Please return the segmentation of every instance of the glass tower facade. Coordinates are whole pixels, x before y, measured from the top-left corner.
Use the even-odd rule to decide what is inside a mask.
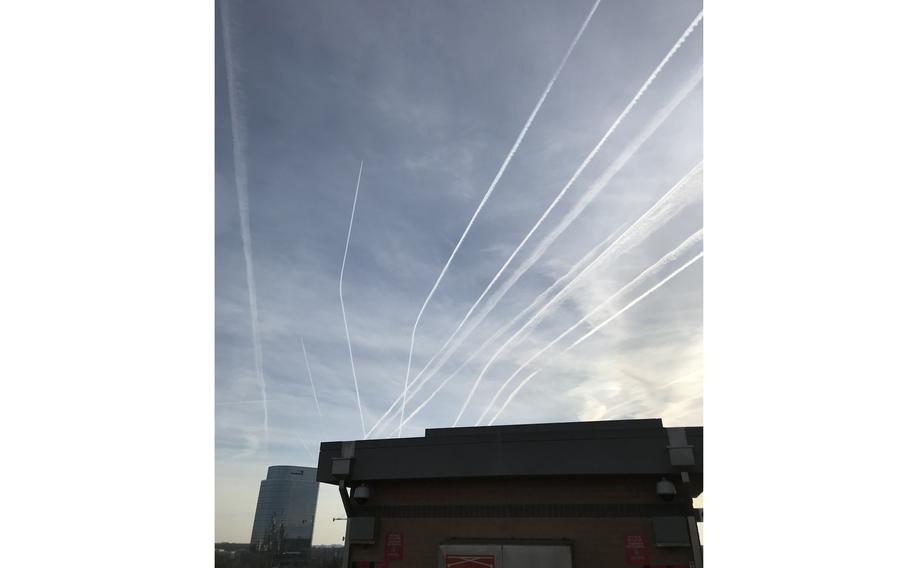
[[[261,481],[258,499],[250,543],[252,548],[280,552],[308,552],[311,544],[313,531],[318,489],[316,478],[316,468],[293,466],[269,466],[266,479]]]

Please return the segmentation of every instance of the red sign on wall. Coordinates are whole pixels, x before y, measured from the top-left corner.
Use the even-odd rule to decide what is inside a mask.
[[[391,532],[386,534],[385,543],[385,559],[386,563],[394,560],[398,561],[403,560],[403,534],[399,532]]]
[[[445,560],[445,568],[495,568],[495,557],[492,555],[446,555]]]
[[[647,543],[643,534],[627,534],[625,537],[625,548],[626,564],[633,565],[646,565],[650,564]]]

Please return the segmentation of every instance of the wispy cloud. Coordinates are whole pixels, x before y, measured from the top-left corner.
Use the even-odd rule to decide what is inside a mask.
[[[496,350],[484,366],[473,383],[457,416],[453,425],[457,425],[477,390],[486,372],[509,347],[522,336],[525,331],[531,329],[555,305],[569,292],[576,283],[597,266],[605,264],[639,243],[664,224],[690,202],[694,194],[695,185],[691,183],[694,177],[701,172],[701,164],[698,164],[614,241],[591,261],[579,270],[574,267],[569,271],[577,273]]]
[[[475,425],[479,425],[494,406],[500,395],[515,377],[538,358],[543,355],[562,340],[592,318],[599,312],[609,306],[614,300],[660,271],[668,264],[678,259],[680,255],[702,242],[703,232],[700,228],[676,247],[647,268],[563,332],[523,362],[502,384],[483,411]],[[592,334],[594,329],[562,352],[564,353]],[[618,314],[607,320],[607,324],[618,316]],[[600,328],[606,324],[600,324]]]
[[[565,353],[571,350],[620,316],[628,310],[657,290],[682,271],[698,260],[702,258],[703,253],[700,253],[674,271],[668,276],[653,286],[615,313],[568,346],[561,353]],[[489,423],[491,424],[495,421],[515,395],[513,392]],[[537,373],[533,373],[515,388],[516,391],[523,387]],[[517,371],[504,383],[504,386],[519,372]],[[527,363],[519,369],[522,370]]]

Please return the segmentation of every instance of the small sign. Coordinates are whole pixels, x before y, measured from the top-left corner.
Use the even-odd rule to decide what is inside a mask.
[[[391,532],[386,534],[385,543],[385,562],[396,561],[403,560],[403,534],[399,532]]]
[[[631,565],[646,565],[650,564],[647,542],[643,534],[627,534],[625,537],[625,548],[626,564]]]
[[[446,555],[445,560],[445,568],[495,568],[495,557],[492,555]]]

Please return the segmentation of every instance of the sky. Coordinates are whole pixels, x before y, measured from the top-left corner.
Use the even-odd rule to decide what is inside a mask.
[[[269,465],[314,466],[320,441],[362,439],[364,423],[368,432],[387,410],[394,409],[370,437],[398,437],[400,405],[393,407],[409,376],[408,401],[401,436],[422,436],[425,428],[484,423],[502,424],[660,417],[668,425],[702,425],[702,210],[702,22],[697,25],[627,112],[628,105],[701,11],[701,2],[674,0],[603,0],[596,9],[422,313],[420,309],[593,6],[593,1],[366,0],[222,2],[215,9],[215,298],[215,541],[247,542],[259,487]],[[334,487],[321,486],[313,542],[341,543],[343,510]],[[565,187],[566,191],[508,266],[436,361],[445,360],[436,373],[431,363],[511,254]],[[568,182],[607,132],[611,133],[569,186]],[[345,261],[342,309],[338,281]],[[562,350],[604,323],[569,351]]]

